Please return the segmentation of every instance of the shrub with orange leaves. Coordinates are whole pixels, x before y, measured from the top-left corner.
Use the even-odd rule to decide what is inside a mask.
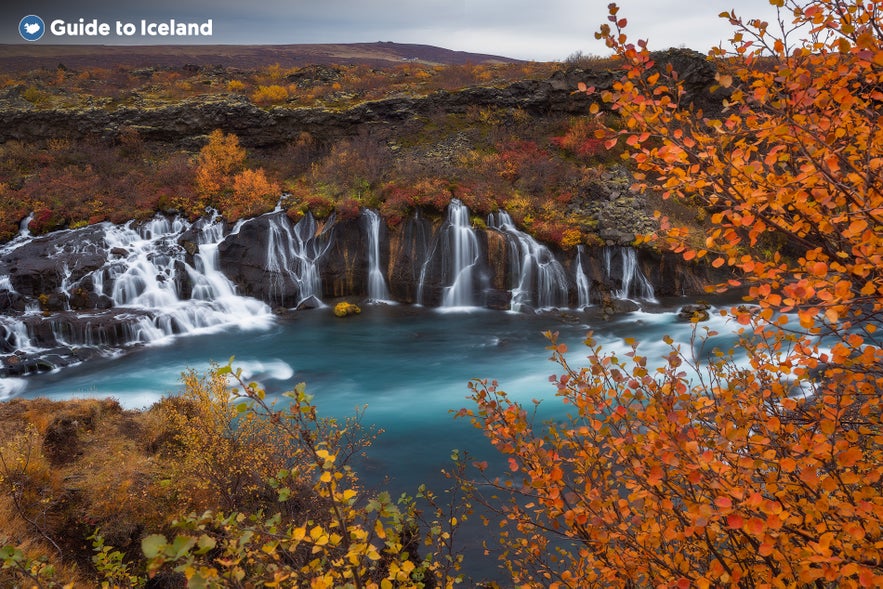
[[[276,104],[283,102],[288,99],[289,95],[288,89],[286,87],[275,84],[268,86],[259,86],[255,92],[251,95],[251,99],[257,104],[263,105]]]
[[[683,80],[673,68],[657,65],[645,42],[630,43],[615,3],[598,35],[616,54],[623,76],[600,95],[623,123],[608,131],[607,148],[619,145],[637,170],[638,187],[709,208],[712,227],[698,248],[692,231],[663,220],[658,241],[689,260],[710,259],[714,267],[730,266],[750,289],[746,305],[730,311],[744,358],[721,350],[704,356],[697,340],[681,347],[668,340],[670,351],[658,367],[633,343],[625,356],[605,353],[589,336],[588,366],[573,367],[553,335],[551,350],[563,373],[553,379],[570,415],[553,423],[535,424],[527,410],[488,382],[473,383],[476,410],[463,410],[509,460],[510,476],[490,481],[513,500],[497,507],[504,515],[502,539],[513,580],[522,587],[883,586],[883,368],[883,348],[878,337],[883,301],[883,0],[774,0],[783,27],[722,13],[734,27],[731,52],[712,50],[725,107],[720,113],[702,112],[689,101]]]
[[[219,206],[222,213],[230,220],[235,220],[241,217],[248,217],[257,215],[271,210],[280,197],[281,189],[278,183],[268,180],[263,169],[254,170],[246,169],[234,176],[233,181],[232,192],[219,199]]]
[[[201,149],[196,161],[196,182],[197,190],[201,196],[208,197],[216,195],[231,188],[233,176],[242,169],[246,156],[246,152],[239,144],[238,137],[234,134],[225,134],[221,129],[217,129],[210,134],[208,143]]]

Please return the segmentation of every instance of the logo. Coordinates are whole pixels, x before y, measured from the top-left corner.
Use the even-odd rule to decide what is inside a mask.
[[[19,26],[19,32],[22,38],[27,41],[37,41],[44,35],[45,29],[44,21],[38,16],[34,15],[28,15],[21,19]]]

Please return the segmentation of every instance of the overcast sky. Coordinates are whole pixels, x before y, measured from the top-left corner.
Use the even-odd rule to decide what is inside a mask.
[[[0,43],[27,43],[18,34],[21,18],[32,13],[43,18],[47,27],[57,18],[70,22],[98,20],[114,26],[116,22],[167,21],[202,22],[212,18],[212,37],[200,38],[142,37],[139,32],[129,38],[112,35],[101,37],[58,37],[49,32],[33,44],[85,42],[105,44],[182,43],[263,44],[334,43],[387,41],[435,45],[451,49],[542,61],[563,59],[575,51],[606,56],[609,51],[592,36],[600,24],[606,21],[608,0],[149,0],[136,3],[124,0],[4,0],[0,12]],[[629,19],[628,33],[631,39],[648,38],[652,49],[685,46],[705,52],[712,46],[727,39],[731,29],[717,14],[734,7],[741,16],[771,19],[775,13],[766,0],[619,0],[620,16]]]

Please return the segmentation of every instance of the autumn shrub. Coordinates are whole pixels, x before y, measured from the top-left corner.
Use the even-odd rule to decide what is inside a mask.
[[[603,155],[606,151],[603,138],[597,136],[596,132],[602,129],[594,119],[586,117],[575,119],[569,126],[563,135],[550,138],[553,144],[573,154],[583,158],[590,159]]]
[[[246,152],[239,144],[238,137],[234,134],[226,134],[218,128],[209,135],[208,142],[200,151],[195,160],[195,177],[197,190],[201,195],[210,197],[231,189],[234,175],[243,169],[246,156]]]
[[[48,95],[44,92],[34,86],[29,86],[23,91],[21,95],[23,99],[33,104],[38,105],[45,103],[48,99]]]
[[[566,250],[571,250],[578,245],[582,244],[585,241],[581,230],[573,227],[569,227],[563,230],[559,243],[562,248]]]
[[[227,89],[229,92],[240,93],[246,89],[246,85],[243,81],[239,80],[230,80],[227,84]]]
[[[216,200],[219,209],[229,220],[234,221],[243,217],[251,217],[272,210],[279,198],[281,190],[278,183],[268,180],[263,169],[256,170],[246,169],[234,176],[232,182],[232,191],[227,194],[221,194]]]
[[[530,232],[535,238],[544,243],[553,244],[559,247],[563,247],[563,242],[566,232],[570,229],[566,222],[555,220],[534,220],[530,225]]]
[[[468,183],[457,183],[452,188],[452,195],[466,205],[472,213],[486,215],[500,208],[501,204],[500,199],[495,187],[484,182],[477,181]]]
[[[501,513],[504,562],[519,587],[622,587],[815,586],[874,587],[883,584],[883,429],[881,403],[883,353],[878,336],[883,298],[880,150],[883,145],[879,88],[883,81],[881,3],[773,0],[782,23],[794,23],[787,35],[762,20],[743,20],[730,12],[722,14],[734,27],[731,55],[715,49],[718,89],[726,109],[703,113],[690,98],[677,68],[662,61],[681,57],[676,50],[652,55],[644,41],[630,43],[615,3],[598,35],[616,54],[622,75],[600,96],[623,121],[608,131],[607,148],[620,148],[636,169],[636,188],[712,209],[709,232],[697,235],[664,219],[655,244],[681,254],[686,261],[706,260],[714,267],[732,267],[733,277],[719,287],[748,285],[747,304],[724,312],[740,339],[734,350],[715,349],[704,339],[718,334],[698,327],[694,339],[680,345],[665,337],[669,349],[661,360],[647,356],[633,338],[622,353],[607,352],[589,334],[587,360],[578,366],[552,333],[550,350],[561,371],[553,380],[567,415],[545,424],[532,419],[532,409],[509,399],[496,383],[473,382],[474,409],[464,411],[508,460],[509,475],[485,481],[508,501],[491,504]],[[776,249],[761,247],[768,238],[784,245]]]
[[[342,221],[354,219],[359,217],[361,213],[362,205],[358,199],[351,197],[346,197],[336,202],[334,209],[337,221]]]
[[[278,104],[287,100],[289,96],[288,88],[280,85],[274,84],[267,86],[259,86],[251,95],[251,100],[257,104],[262,105]]]
[[[311,193],[302,197],[301,203],[302,207],[302,212],[310,211],[314,217],[322,219],[329,217],[334,210],[335,202],[331,197],[321,193]]]
[[[162,534],[147,535],[141,543],[151,574],[171,568],[183,574],[191,586],[222,587],[237,586],[246,579],[255,584],[325,587],[349,586],[372,587],[413,586],[454,587],[461,557],[445,558],[440,549],[448,548],[452,529],[458,521],[443,521],[434,494],[420,491],[429,505],[430,531],[425,537],[419,526],[419,515],[410,499],[394,502],[386,493],[370,494],[361,487],[350,462],[372,439],[361,431],[356,420],[339,421],[319,417],[302,384],[284,395],[286,405],[283,409],[266,402],[264,391],[227,366],[212,371],[205,384],[191,382],[189,389],[197,391],[196,403],[204,406],[203,394],[211,396],[208,429],[214,432],[237,414],[239,426],[260,434],[247,440],[228,430],[220,439],[202,439],[202,423],[182,433],[183,448],[194,450],[194,459],[204,455],[234,469],[234,474],[213,469],[203,470],[207,478],[229,488],[237,472],[252,475],[251,452],[265,453],[265,434],[272,433],[274,443],[286,450],[287,463],[262,478],[272,489],[272,496],[283,505],[294,502],[299,508],[286,513],[274,512],[211,511],[185,516],[178,521],[174,539]],[[240,464],[231,441],[242,441],[241,451],[249,454],[249,464]],[[430,550],[426,556],[419,556],[421,546]],[[304,496],[310,498],[309,507],[303,505]]]
[[[224,375],[215,370],[204,376],[191,371],[183,375],[183,394],[165,399],[157,407],[159,429],[154,442],[161,451],[174,459],[167,462],[169,470],[164,476],[168,479],[167,491],[184,507],[183,511],[228,510],[251,510],[266,503],[270,490],[266,481],[286,467],[291,450],[284,441],[274,439],[275,431],[271,424],[252,413],[242,414],[232,402],[234,396]]]
[[[450,185],[446,180],[439,178],[422,178],[414,183],[410,188],[412,205],[442,211],[447,207],[451,199],[451,192]]]
[[[386,220],[389,227],[395,227],[405,218],[412,209],[412,203],[410,191],[405,187],[391,181],[382,187],[382,202],[379,210],[381,214]]]

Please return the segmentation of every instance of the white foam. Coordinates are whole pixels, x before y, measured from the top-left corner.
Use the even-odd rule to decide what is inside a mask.
[[[23,392],[26,388],[26,383],[25,379],[19,378],[4,378],[0,380],[0,400],[8,399]]]
[[[245,361],[234,360],[233,367],[241,369],[243,378],[250,379],[257,377],[274,380],[286,380],[291,379],[294,375],[294,370],[291,365],[279,359],[266,360],[268,361],[254,360],[243,360]]]

